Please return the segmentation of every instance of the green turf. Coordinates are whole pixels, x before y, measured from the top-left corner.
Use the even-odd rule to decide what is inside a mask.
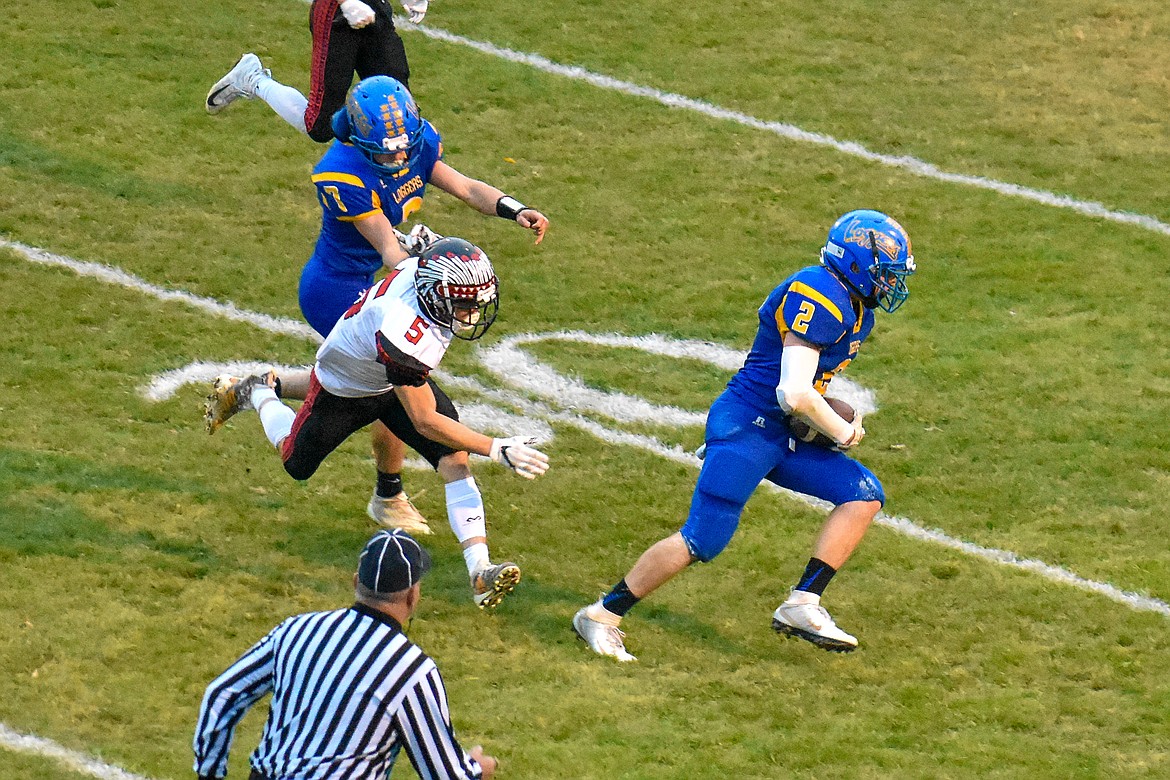
[[[503,309],[485,347],[512,333],[572,330],[708,340],[741,350],[751,343],[759,301],[789,272],[813,261],[831,219],[851,207],[881,207],[908,227],[920,265],[907,306],[879,324],[847,376],[876,392],[880,408],[857,455],[883,479],[891,515],[1164,600],[1170,597],[1170,459],[1163,411],[1170,396],[1165,235],[903,171],[582,83],[407,32],[414,87],[454,166],[543,209],[553,222],[545,243],[432,192],[419,217],[440,232],[466,236],[485,246],[502,276]],[[522,564],[525,581],[494,617],[473,610],[455,540],[441,527],[413,636],[441,664],[461,737],[503,758],[502,778],[1028,778],[1164,777],[1170,774],[1167,619],[1030,574],[875,528],[825,598],[863,648],[840,657],[771,634],[768,616],[801,570],[822,514],[772,493],[755,497],[729,550],[665,587],[625,621],[636,666],[592,657],[568,630],[571,613],[621,576],[648,544],[676,529],[688,509],[693,469],[556,422],[550,474],[529,485],[482,461],[474,467],[487,502],[493,550]],[[288,613],[344,605],[356,553],[372,528],[362,513],[373,475],[365,436],[354,437],[305,485],[289,480],[250,415],[209,439],[199,425],[200,386],[153,404],[138,392],[152,377],[199,360],[310,361],[313,345],[0,252],[0,563],[0,722],[155,779],[189,777],[191,732],[204,685]],[[1164,101],[1170,10],[1157,3],[899,3],[686,5],[644,0],[613,7],[554,2],[507,13],[485,0],[435,2],[427,23],[461,34],[949,169],[1008,181],[1170,220]],[[320,219],[307,175],[321,150],[254,101],[209,118],[200,107],[208,86],[250,48],[287,83],[307,87],[307,6],[295,0],[264,4],[52,0],[14,8],[0,90],[0,237],[124,270],[156,284],[296,320],[295,284]],[[703,411],[728,374],[698,362],[549,340],[526,348],[537,359],[596,388]],[[0,750],[0,777],[78,777],[47,759]],[[408,471],[406,484],[435,525],[443,526],[442,486],[432,473]],[[628,424],[583,412],[602,425],[694,448],[699,430]],[[497,388],[473,346],[455,345],[442,368]],[[263,719],[261,708],[240,728],[230,774],[240,778]],[[461,389],[457,404],[492,401]]]

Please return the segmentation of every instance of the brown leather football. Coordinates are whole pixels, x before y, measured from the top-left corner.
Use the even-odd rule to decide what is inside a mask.
[[[793,437],[802,441],[820,446],[829,447],[836,447],[836,442],[810,426],[803,417],[792,415],[789,419],[789,430]],[[828,397],[824,398],[836,413],[846,421],[852,422],[855,416],[855,411],[852,406],[840,399]]]

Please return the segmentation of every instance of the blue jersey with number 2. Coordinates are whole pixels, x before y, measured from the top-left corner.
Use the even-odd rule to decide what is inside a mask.
[[[755,340],[744,365],[730,382],[729,389],[738,396],[765,409],[779,408],[775,393],[779,381],[784,336],[789,332],[821,349],[814,386],[823,394],[834,375],[843,370],[856,357],[861,345],[873,329],[874,313],[853,300],[844,286],[833,274],[821,266],[811,266],[798,271],[773,290],[758,310],[759,326]]]
[[[789,435],[788,420],[775,396],[780,377],[784,335],[791,332],[820,349],[815,386],[822,394],[835,374],[849,365],[874,325],[874,313],[854,301],[837,278],[821,266],[811,266],[798,271],[773,290],[758,310],[759,324],[757,335],[745,363],[710,409],[705,430],[706,455],[681,535],[694,557],[709,562],[725,548],[736,531],[744,505],[762,480],[839,505],[851,501],[885,501],[884,490],[875,476],[861,463],[834,449],[800,441]]]

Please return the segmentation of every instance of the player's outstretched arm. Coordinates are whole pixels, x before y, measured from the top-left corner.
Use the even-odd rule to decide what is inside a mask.
[[[395,384],[394,391],[418,432],[427,438],[456,449],[485,456],[511,469],[518,475],[528,479],[533,479],[548,470],[548,456],[530,446],[536,440],[521,436],[502,439],[494,439],[471,429],[461,423],[438,412],[434,394],[428,384],[417,387]]]
[[[456,449],[487,456],[491,453],[492,439],[469,428],[461,423],[438,412],[434,394],[428,383],[417,387],[405,385],[394,385],[394,391],[418,432],[425,437]]]
[[[526,206],[497,188],[479,180],[468,177],[442,161],[437,161],[432,171],[431,183],[463,201],[483,214],[500,216],[536,233],[535,244],[541,243],[549,225],[547,217],[537,210]]]

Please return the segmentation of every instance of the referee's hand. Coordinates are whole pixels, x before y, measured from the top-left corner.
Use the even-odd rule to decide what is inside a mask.
[[[469,756],[479,763],[481,767],[483,780],[491,780],[499,765],[498,761],[495,757],[484,754],[482,745],[476,745],[470,749]]]

